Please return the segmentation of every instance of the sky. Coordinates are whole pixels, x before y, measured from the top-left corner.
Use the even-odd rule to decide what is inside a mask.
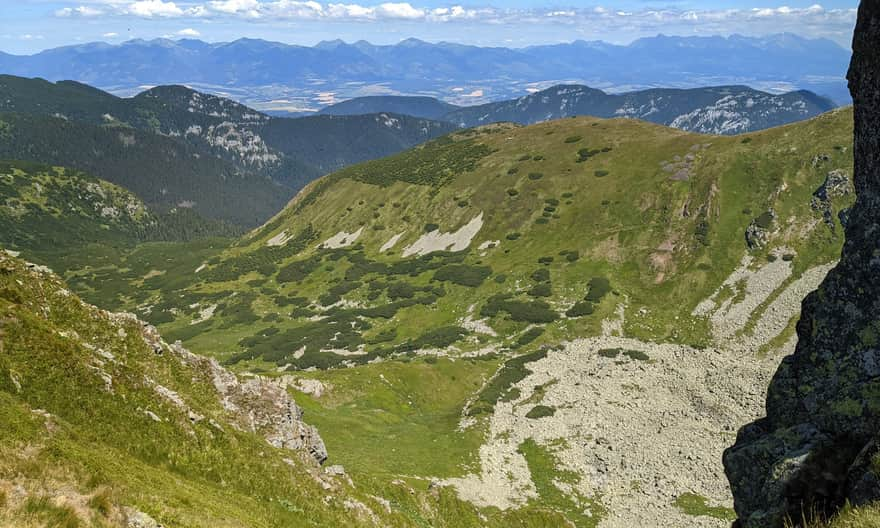
[[[854,28],[857,0],[794,1],[779,3],[754,1],[686,0],[623,0],[594,3],[577,0],[461,0],[451,3],[438,0],[387,1],[343,0],[0,0],[0,51],[16,54],[28,54],[59,46],[98,41],[120,43],[133,38],[197,38],[214,43],[242,38],[259,38],[293,44],[313,45],[323,40],[368,41],[378,44],[392,44],[408,38],[489,46],[519,47],[582,40],[600,40],[621,44],[656,34],[706,36],[739,34],[755,36],[786,32],[813,38],[829,38],[847,47]]]

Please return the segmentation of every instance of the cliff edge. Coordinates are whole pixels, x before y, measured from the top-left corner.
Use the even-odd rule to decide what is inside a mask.
[[[831,271],[820,288],[805,299],[797,328],[798,343],[794,354],[784,359],[770,384],[766,405],[767,416],[740,429],[736,443],[723,454],[725,471],[730,482],[739,519],[736,525],[745,528],[770,528],[782,526],[786,518],[801,519],[802,513],[828,515],[847,502],[857,505],[880,499],[880,314],[880,0],[867,0],[860,3],[848,80],[854,103],[855,134],[854,141],[856,203],[846,230],[846,240],[839,265]]]

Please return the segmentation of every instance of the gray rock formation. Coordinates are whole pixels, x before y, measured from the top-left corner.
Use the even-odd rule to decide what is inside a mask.
[[[853,187],[850,181],[848,174],[844,171],[838,169],[830,171],[827,175],[824,182],[813,194],[811,201],[811,208],[816,211],[822,213],[824,222],[833,230],[835,226],[833,213],[835,200],[848,195],[853,192]],[[842,210],[840,216],[842,225],[846,227],[847,215],[846,211]]]
[[[840,262],[817,291],[806,297],[797,331],[799,340],[794,354],[784,359],[770,386],[766,404],[767,416],[740,429],[736,444],[725,452],[724,465],[733,493],[741,528],[773,528],[782,526],[785,518],[800,519],[802,510],[831,514],[847,500],[857,505],[880,498],[880,479],[875,458],[880,440],[880,258],[880,0],[861,1],[853,48],[854,54],[848,78],[855,105],[855,189],[858,197],[847,222],[846,241]]]
[[[287,392],[285,384],[266,378],[259,377],[243,380],[222,367],[216,360],[191,353],[178,342],[170,345],[163,341],[156,328],[138,320],[134,314],[111,314],[111,317],[127,318],[139,322],[142,328],[143,338],[156,354],[162,354],[167,350],[208,378],[214,385],[218,398],[229,415],[230,421],[234,427],[262,435],[268,443],[276,448],[307,452],[318,464],[323,464],[328,458],[326,447],[316,428],[303,422],[303,411],[293,400]]]

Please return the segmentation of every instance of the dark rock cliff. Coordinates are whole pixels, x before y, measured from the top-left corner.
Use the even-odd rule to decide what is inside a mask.
[[[797,326],[798,344],[795,353],[783,360],[770,386],[766,404],[767,416],[741,429],[735,444],[724,453],[724,466],[733,491],[739,526],[746,528],[771,528],[782,526],[785,518],[800,519],[803,513],[831,514],[846,501],[857,504],[880,499],[880,0],[861,1],[853,47],[854,53],[848,77],[855,107],[855,187],[858,197],[846,227],[846,241],[840,262],[817,291],[805,298],[801,319]]]

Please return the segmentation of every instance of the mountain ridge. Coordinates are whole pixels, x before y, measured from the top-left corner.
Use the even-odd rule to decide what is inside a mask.
[[[91,44],[47,50],[30,56],[5,56],[0,63],[0,71],[25,76],[40,76],[55,80],[71,78],[106,88],[129,89],[144,85],[180,83],[210,85],[219,90],[241,87],[262,87],[259,101],[268,102],[281,93],[314,99],[317,93],[301,80],[311,77],[322,80],[318,92],[351,92],[355,95],[367,95],[345,85],[352,81],[407,93],[440,93],[447,101],[456,96],[455,88],[484,89],[494,100],[510,95],[511,83],[521,92],[529,83],[572,80],[603,86],[651,86],[688,87],[746,80],[753,86],[780,82],[830,95],[842,104],[848,102],[843,78],[850,52],[830,41],[806,39],[792,35],[784,38],[722,37],[649,37],[627,45],[575,43],[523,48],[486,48],[457,44],[408,40],[396,45],[374,45],[367,42],[325,44],[312,47],[251,39],[212,43],[190,40],[135,40],[117,44]],[[626,72],[617,67],[620,63],[633,65]],[[286,86],[283,91],[269,89],[272,84]],[[721,56],[727,58],[721,65],[714,58]],[[136,69],[129,68],[130,63],[143,65]]]

